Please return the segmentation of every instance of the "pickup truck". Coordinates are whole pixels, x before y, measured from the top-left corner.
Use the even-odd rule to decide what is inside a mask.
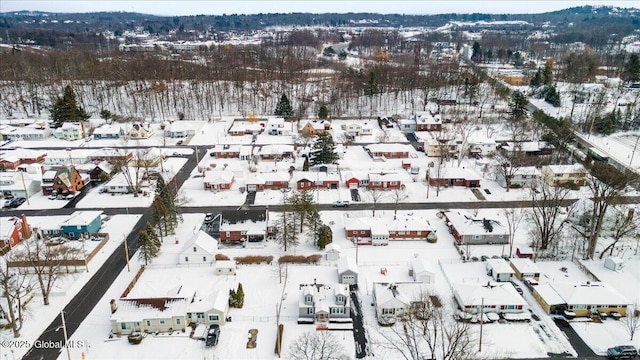
[[[332,207],[349,207],[349,205],[350,205],[348,201],[335,201],[334,203],[333,201]]]

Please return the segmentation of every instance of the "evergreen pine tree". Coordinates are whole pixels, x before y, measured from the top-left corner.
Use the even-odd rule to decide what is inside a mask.
[[[293,109],[287,96],[283,93],[276,107],[275,111],[275,115],[284,117],[286,119],[292,117],[293,113]]]
[[[162,242],[163,235],[167,235],[166,219],[167,215],[167,210],[160,198],[156,197],[153,202],[151,206],[152,210],[152,214],[153,220],[156,225],[161,240]]]
[[[323,132],[316,135],[316,140],[313,146],[313,148],[310,154],[311,159],[310,160],[312,166],[320,164],[333,164],[340,158],[336,152],[335,148],[335,144],[331,135],[327,132]]]
[[[59,96],[55,103],[50,107],[50,116],[53,121],[53,123],[56,128],[62,126],[62,123],[73,121],[83,121],[89,118],[89,116],[84,109],[78,106],[76,99],[76,95],[70,85],[67,85],[64,90],[62,99]]]
[[[236,308],[237,302],[237,294],[235,290],[234,289],[230,289],[229,292],[229,306],[232,307]]]
[[[560,95],[557,91],[555,87],[552,85],[546,85],[545,88],[544,95],[545,93],[544,99],[546,102],[554,106],[555,107],[559,107],[560,105]]]
[[[325,225],[322,225],[317,232],[317,246],[318,246],[320,250],[324,250],[327,245],[332,242],[332,231],[330,227]]]
[[[541,69],[538,69],[535,74],[534,77],[531,78],[530,83],[530,87],[536,89],[534,88],[538,88],[542,83],[542,76]]]
[[[509,103],[509,107],[510,111],[509,112],[511,121],[523,121],[527,119],[528,113],[528,109],[527,107],[529,103],[525,95],[518,91],[513,92],[513,93]]]
[[[623,75],[623,80],[626,81],[633,82],[640,81],[640,59],[638,54],[634,53],[630,55],[629,61],[625,65]]]
[[[553,82],[553,60],[554,59],[550,58],[546,60],[544,69],[542,73],[542,78],[543,84],[548,85],[552,84]]]
[[[173,231],[177,225],[181,220],[178,207],[175,203],[176,194],[165,182],[162,177],[158,177],[156,189],[156,193],[162,202],[166,210],[166,215],[164,219],[165,225],[165,235],[168,234],[173,233]]]
[[[303,164],[303,171],[309,171],[310,164],[309,161],[308,157],[305,157],[305,160]]]
[[[480,44],[476,41],[473,43],[472,50],[471,60],[475,62],[480,62],[480,61],[482,57],[482,52]]]
[[[236,302],[237,308],[242,308],[244,303],[244,293],[243,288],[241,283],[239,283],[236,292]]]
[[[328,110],[326,106],[327,105],[321,105],[319,109],[318,116],[318,118],[323,119],[327,119],[328,115]]]
[[[144,261],[145,265],[152,261],[153,258],[157,257],[160,251],[160,242],[151,224],[148,221],[146,227],[139,232],[138,247],[139,245],[139,258]]]

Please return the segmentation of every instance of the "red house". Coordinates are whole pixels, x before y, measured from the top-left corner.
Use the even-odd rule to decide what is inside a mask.
[[[269,189],[285,189],[289,187],[290,175],[287,173],[277,172],[273,173],[252,173],[248,174],[245,183],[247,191],[252,192],[261,191]]]
[[[381,157],[390,158],[408,158],[410,153],[415,152],[412,146],[407,144],[387,143],[378,143],[365,146],[365,148],[369,154],[373,158]]]
[[[299,190],[324,188],[325,189],[338,189],[340,181],[339,175],[331,173],[319,172],[296,172],[296,188]]]
[[[234,176],[233,172],[224,170],[215,170],[211,171],[205,171],[205,175],[203,179],[204,190],[226,190],[230,189],[234,181]]]
[[[82,189],[86,183],[79,171],[73,166],[66,166],[54,168],[45,172],[42,176],[42,181],[41,186],[44,195],[58,194],[74,194]],[[87,181],[87,183],[90,178],[88,174],[84,174]]]
[[[13,150],[4,152],[0,158],[0,167],[6,169],[17,169],[20,165],[27,164],[42,163],[44,160],[47,154],[41,151],[28,149],[17,149]]]
[[[402,187],[402,182],[398,174],[394,173],[376,173],[372,174],[369,174],[368,189],[398,189]]]
[[[217,158],[240,158],[240,153],[241,145],[230,145],[226,144],[224,145],[216,145],[211,149],[209,153]]]
[[[480,187],[480,176],[472,170],[463,168],[441,168],[439,172],[433,169],[429,172],[427,172],[426,178],[431,186],[442,186],[446,187],[453,186],[461,186],[471,188]]]
[[[224,222],[221,224],[219,233],[221,242],[242,242],[246,241],[251,242],[256,242],[263,241],[267,236],[272,235],[274,231],[274,227],[271,226],[267,227],[266,221],[255,221],[248,220],[232,224],[233,223]]]
[[[12,217],[0,218],[0,248],[11,248],[20,243],[22,239],[31,237],[31,230],[27,222],[25,214],[22,218]]]
[[[347,239],[366,238],[371,238],[371,224],[367,220],[356,218],[351,221],[345,224],[345,230]]]

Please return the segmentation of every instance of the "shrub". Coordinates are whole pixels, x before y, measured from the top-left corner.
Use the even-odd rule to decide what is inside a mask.
[[[249,256],[235,257],[234,260],[239,264],[259,264],[263,262],[267,264],[271,263],[273,259],[273,256],[272,256],[250,255]]]
[[[308,264],[313,263],[317,263],[322,257],[322,255],[316,254],[308,256],[300,255],[284,255],[280,257],[278,261],[280,264],[287,263]]]
[[[216,254],[215,257],[216,260],[221,261],[228,260],[231,259],[227,256],[223,254]]]

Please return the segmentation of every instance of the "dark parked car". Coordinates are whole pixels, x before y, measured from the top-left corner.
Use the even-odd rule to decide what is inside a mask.
[[[27,199],[20,197],[22,198],[16,198],[12,199],[8,205],[5,207],[10,208],[16,208],[23,204],[26,200]]]
[[[511,283],[516,290],[520,295],[523,295],[523,291],[521,287],[517,284],[515,282],[511,282]]]
[[[634,359],[638,355],[638,351],[634,346],[628,345],[620,345],[607,349],[607,359]]]
[[[214,346],[218,344],[218,341],[220,333],[220,329],[219,325],[215,324],[211,324],[213,325],[210,325],[206,336],[205,342],[205,346],[208,347]]]
[[[213,221],[214,217],[215,216],[211,213],[207,213],[204,220],[205,223],[211,223]]]

